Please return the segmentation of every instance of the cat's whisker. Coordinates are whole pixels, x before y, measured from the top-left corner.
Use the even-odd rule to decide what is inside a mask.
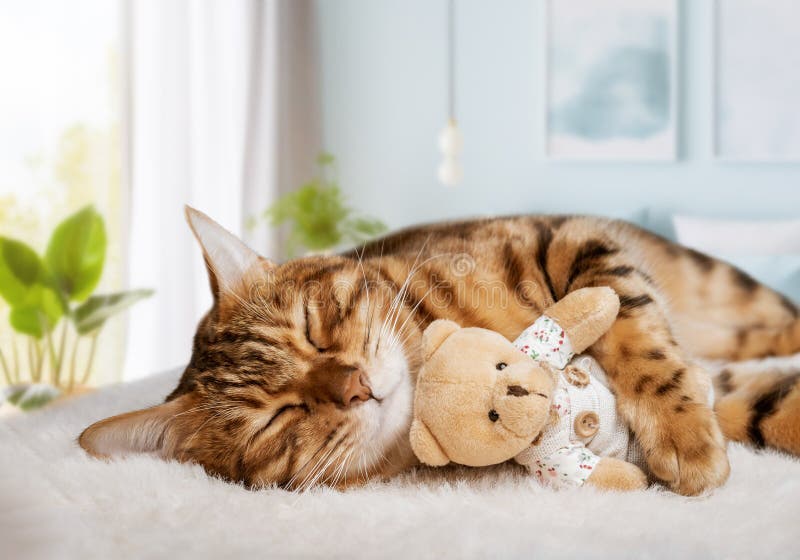
[[[219,417],[220,412],[216,412],[211,415],[202,423],[198,427],[192,434],[192,435],[183,442],[183,447],[188,447],[199,433],[203,427],[213,420]]]
[[[393,336],[395,341],[402,333],[404,329],[409,322],[416,313],[420,306],[427,297],[431,294],[433,290],[437,289],[437,288],[443,283],[439,282],[430,287],[409,312],[408,316],[402,324],[401,324],[400,328],[395,331]]]
[[[347,469],[349,466],[350,459],[353,455],[355,451],[356,447],[353,445],[351,445],[343,459],[340,460],[338,469],[337,469],[332,486],[336,488],[340,481],[344,481],[346,484],[347,473]]]
[[[372,330],[372,326],[374,322],[375,312],[377,307],[373,307],[371,312],[369,314],[368,320],[369,328],[367,332],[367,336],[365,340],[364,348],[366,353],[369,346],[369,341],[371,336]],[[380,270],[383,262],[383,257],[385,241],[385,238],[382,238],[380,252],[378,262],[378,270]],[[377,351],[377,345],[376,343],[376,353]],[[363,250],[362,255],[363,257]]]
[[[434,257],[427,259],[423,262],[419,264],[419,259],[431,238],[430,234],[421,246],[409,271],[404,282],[401,286],[394,298],[387,314],[387,321],[390,320],[395,309],[399,309],[400,305],[404,299],[407,288],[412,278],[421,267]],[[378,339],[378,346],[382,338],[385,333],[384,329],[382,329]]]
[[[349,434],[350,437],[345,441],[341,451],[336,457],[337,467],[334,471],[333,476],[333,483],[330,485],[336,488],[342,475],[346,478],[347,471],[346,468],[350,458],[361,446],[361,432],[356,427],[355,431]]]
[[[268,320],[268,317],[264,315],[264,307],[255,305],[252,299],[256,291],[257,284],[248,294],[248,299],[246,299],[239,294],[236,290],[228,290],[225,292],[225,296],[231,298],[240,306],[250,313],[263,320]]]
[[[405,300],[406,295],[412,279],[425,265],[432,261],[440,258],[449,256],[451,253],[439,253],[435,255],[432,255],[420,263],[414,262],[414,264],[409,271],[408,274],[395,299],[398,305],[394,305],[394,319],[396,320],[398,315],[397,311],[402,308],[402,304]]]
[[[322,467],[318,469],[318,473],[309,483],[306,489],[307,490],[317,485],[321,477],[326,474],[331,464],[336,460],[337,456],[336,451],[340,449],[341,440],[332,450],[332,453],[329,454],[329,458]]]
[[[320,468],[319,467],[340,445],[347,437],[349,433],[345,432],[343,436],[338,439],[323,455],[317,462],[313,468],[309,470],[309,474],[300,485],[300,491],[304,492],[314,485],[327,466]],[[327,440],[328,444],[332,440]]]
[[[351,474],[351,470],[353,463],[357,456],[357,453],[354,453],[348,458],[346,467],[344,472],[344,476],[343,483],[347,486],[347,479]]]
[[[364,458],[365,449],[364,448],[364,442],[360,441],[358,446],[359,450],[355,466],[356,466],[356,475],[357,479],[359,478],[363,478],[363,474],[362,465]]]
[[[441,253],[439,254],[433,255],[417,265],[415,260],[414,266],[407,277],[399,292],[397,301],[401,302],[405,301],[406,293],[411,279],[421,268],[423,266],[432,260],[452,255],[449,253]],[[395,309],[393,316],[390,314],[385,324],[391,321],[392,325],[388,332],[393,332],[404,306],[398,305]],[[426,293],[417,303],[415,308],[429,295],[431,290],[437,287],[442,283],[438,283],[431,287]]]
[[[336,464],[331,474],[325,482],[329,482],[331,487],[336,488],[337,482],[340,476],[341,470],[344,464],[344,460],[341,459],[336,462]],[[340,454],[340,458],[343,454],[345,458],[349,452],[349,451]]]
[[[312,468],[311,468],[298,486],[298,493],[303,494],[312,486],[318,474],[318,467],[323,464],[331,454],[335,448],[328,448],[319,459]]]
[[[204,411],[212,410],[225,407],[230,409],[231,405],[224,403],[205,403],[200,405],[193,407],[179,413],[174,414],[171,418],[176,418],[193,412]]]
[[[368,313],[371,306],[369,290],[369,285],[366,274],[363,264],[363,258],[365,247],[362,247],[362,251],[360,254],[356,249],[356,253],[358,257],[358,264],[361,271],[364,283],[364,288],[366,292],[367,307]],[[366,321],[365,328],[365,341],[369,341],[369,328],[370,324],[369,321]]]
[[[333,448],[329,447],[340,427],[336,427],[325,438],[323,442],[315,452],[297,471],[288,484],[293,484],[304,472],[306,473],[301,482],[297,487],[295,491],[300,491],[308,479],[315,471],[319,464],[326,458]],[[320,452],[324,452],[317,460],[312,467],[308,468],[308,466],[317,456]]]
[[[375,455],[374,448],[374,444],[368,447],[367,451],[368,455],[364,456],[364,478],[366,481],[369,477],[369,470],[370,466],[374,465],[374,459]]]
[[[389,342],[389,347],[392,349],[398,347],[404,348],[407,344],[410,338],[415,333],[409,328],[415,324],[411,320],[417,312],[419,308],[426,298],[430,295],[432,291],[439,287],[442,283],[437,283],[429,288],[409,312],[407,317],[401,325],[399,329],[393,330],[390,336]],[[405,331],[408,327],[408,332]]]
[[[327,438],[322,444],[320,444],[311,456],[306,461],[285,484],[286,488],[293,492],[297,490],[293,486],[293,485],[311,461],[327,446],[329,442]]]
[[[358,477],[365,481],[368,479],[368,471],[367,464],[366,455],[369,451],[370,441],[364,442],[362,440],[362,444],[360,446],[360,451],[357,463],[356,464]],[[365,448],[364,443],[368,444]]]
[[[378,445],[373,441],[366,441],[366,447],[362,445],[362,452],[360,455],[357,466],[358,468],[359,474],[365,482],[371,478],[370,470],[379,467],[385,456]]]

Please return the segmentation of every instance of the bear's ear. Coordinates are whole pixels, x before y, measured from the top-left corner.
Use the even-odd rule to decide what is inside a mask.
[[[448,458],[433,435],[429,430],[425,424],[418,419],[414,419],[410,432],[410,440],[413,452],[422,463],[432,466],[442,466],[446,465],[450,462]]]
[[[427,361],[431,356],[449,336],[461,328],[458,324],[450,320],[444,319],[440,319],[431,323],[424,331],[422,341],[423,359]]]

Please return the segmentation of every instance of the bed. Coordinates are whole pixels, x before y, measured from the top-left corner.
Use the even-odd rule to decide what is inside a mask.
[[[685,498],[657,488],[630,494],[604,494],[588,488],[558,492],[545,489],[512,465],[481,471],[467,469],[415,470],[391,481],[342,492],[321,488],[300,495],[277,489],[254,491],[208,477],[200,467],[140,455],[108,463],[88,457],[74,442],[82,428],[105,416],[160,402],[178,380],[178,370],[119,385],[53,405],[41,411],[0,420],[0,558],[261,558],[326,557],[400,558],[571,557],[689,558],[798,557],[797,530],[800,513],[800,460],[773,452],[756,452],[735,444],[730,447],[732,474],[728,484],[708,497]],[[800,355],[750,365],[755,368],[769,366],[800,367]]]

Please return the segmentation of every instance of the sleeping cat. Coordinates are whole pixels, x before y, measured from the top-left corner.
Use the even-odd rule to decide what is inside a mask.
[[[449,318],[463,325],[495,329],[511,340],[550,304],[573,290],[588,286],[612,286],[621,297],[621,311],[615,325],[589,351],[606,370],[621,413],[644,448],[650,473],[677,492],[691,496],[722,485],[729,474],[725,437],[800,453],[800,393],[797,376],[769,376],[741,380],[729,371],[718,380],[718,421],[702,390],[707,374],[691,357],[731,360],[786,354],[800,350],[799,310],[789,301],[731,266],[621,222],[589,217],[520,216],[421,226],[401,231],[340,256],[314,256],[277,264],[260,257],[204,214],[187,208],[187,219],[203,250],[215,303],[197,327],[191,360],[178,385],[162,405],[101,420],[84,430],[79,444],[94,456],[105,457],[134,452],[155,452],[166,458],[199,463],[210,473],[254,487],[273,484],[296,490],[323,483],[341,487],[396,473],[415,464],[408,437],[421,331],[434,319]]]

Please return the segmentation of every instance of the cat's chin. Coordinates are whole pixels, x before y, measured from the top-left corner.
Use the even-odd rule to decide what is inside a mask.
[[[363,460],[362,465],[368,465],[376,474],[385,475],[393,474],[414,465],[408,435],[412,419],[413,399],[413,380],[406,361],[400,352],[393,356],[386,356],[375,366],[379,366],[370,377],[374,398],[360,405],[356,413],[358,417],[361,443],[360,447]]]
[[[358,481],[361,470],[369,474],[369,478],[387,478],[410,468],[418,463],[410,445],[409,432],[412,413],[412,392],[401,385],[381,402],[374,400],[370,401],[363,406],[361,423],[363,436],[360,445],[361,460],[356,462],[355,467],[350,469]]]

